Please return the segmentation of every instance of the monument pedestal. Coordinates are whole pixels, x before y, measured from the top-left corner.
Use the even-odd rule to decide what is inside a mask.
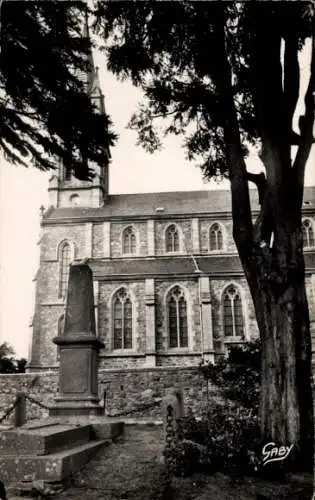
[[[97,368],[98,350],[104,346],[93,334],[86,334],[82,333],[75,336],[69,336],[57,337],[53,340],[60,348],[59,390],[59,396],[55,398],[55,405],[50,411],[50,416],[71,415],[101,415],[104,411],[99,402],[97,376]]]
[[[55,399],[55,404],[50,410],[50,416],[79,416],[100,415],[104,413],[99,401],[97,375],[98,351],[105,345],[96,338],[95,331],[94,301],[93,292],[93,282],[91,269],[85,264],[73,264],[70,268],[65,318],[64,333],[53,340],[60,348],[59,387],[59,394]]]

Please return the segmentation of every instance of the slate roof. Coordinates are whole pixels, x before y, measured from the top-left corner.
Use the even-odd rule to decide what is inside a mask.
[[[170,257],[166,258],[162,257],[151,259],[140,258],[130,259],[115,259],[103,261],[94,259],[88,262],[95,278],[113,276],[143,276],[154,275],[167,276],[184,274],[185,275],[197,274],[196,267],[191,257]],[[204,257],[196,258],[199,269],[204,272],[213,274],[219,270],[227,272],[241,272],[240,262],[238,256],[219,256],[214,258]]]
[[[192,258],[188,257],[160,257],[152,259],[146,258],[124,259],[99,260],[95,259],[88,262],[92,270],[94,278],[99,279],[113,277],[125,278],[152,276],[159,276],[200,275],[196,271],[196,267]],[[195,257],[198,266],[201,271],[212,276],[238,275],[243,273],[240,261],[237,255],[222,255],[216,256]],[[308,272],[315,269],[315,253],[305,253],[305,262]]]
[[[231,196],[229,190],[205,190],[203,191],[191,191],[169,192],[127,194],[109,195],[105,205],[99,208],[70,207],[64,208],[53,208],[47,211],[44,217],[44,221],[71,219],[99,220],[117,217],[134,217],[171,216],[190,214],[229,213],[231,210]],[[305,188],[304,199],[315,206],[315,186]],[[251,205],[253,211],[258,210],[258,195],[256,189],[250,190]],[[164,208],[163,212],[156,211],[157,208]]]

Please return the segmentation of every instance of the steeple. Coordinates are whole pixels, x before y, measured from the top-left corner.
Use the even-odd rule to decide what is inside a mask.
[[[108,169],[110,158],[110,150],[108,146],[104,159],[104,163],[101,167],[95,164],[91,165],[95,173],[95,176],[92,181],[81,181],[77,179],[72,175],[70,170],[65,168],[63,164],[60,164],[58,175],[53,175],[49,182],[49,186],[50,204],[57,208],[74,206],[78,205],[86,207],[99,207],[104,205],[108,192]],[[101,89],[99,77],[99,70],[94,63],[89,27],[88,11],[86,10],[84,14],[84,19],[82,36],[88,39],[89,43],[89,49],[87,57],[88,67],[87,71],[80,71],[78,77],[84,84],[85,90],[91,101],[95,106],[97,111],[101,114],[105,114],[105,109],[104,96]]]
[[[82,72],[80,76],[85,84],[87,93],[90,97],[91,101],[94,103],[101,114],[105,114],[104,96],[101,89],[100,85],[99,76],[99,68],[94,65],[94,60],[92,50],[90,34],[88,20],[88,14],[87,9],[84,14],[84,26],[83,37],[87,39],[90,43],[89,54],[88,52],[87,58],[89,69],[88,71],[84,73]]]

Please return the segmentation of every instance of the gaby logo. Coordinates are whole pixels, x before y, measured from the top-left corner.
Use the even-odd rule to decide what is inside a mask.
[[[277,447],[275,443],[274,442],[270,442],[265,445],[264,446],[262,450],[262,456],[263,454],[262,462],[263,466],[270,462],[284,460],[287,458],[291,451],[293,447],[293,444],[289,446],[283,446]]]

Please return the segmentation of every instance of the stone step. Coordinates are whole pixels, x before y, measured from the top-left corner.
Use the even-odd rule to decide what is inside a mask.
[[[92,429],[89,424],[80,426],[56,424],[41,425],[30,427],[23,427],[0,432],[0,456],[7,455],[15,455],[19,456],[32,455],[47,455],[51,453],[55,453],[69,448],[87,443],[91,438]]]
[[[18,456],[15,454],[0,455],[0,477],[5,484],[17,481],[33,481],[37,480],[50,481],[61,481],[74,473],[89,461],[91,457],[101,446],[110,444],[110,440],[102,439],[83,444],[73,447],[69,450],[64,450],[48,455],[31,455]]]

